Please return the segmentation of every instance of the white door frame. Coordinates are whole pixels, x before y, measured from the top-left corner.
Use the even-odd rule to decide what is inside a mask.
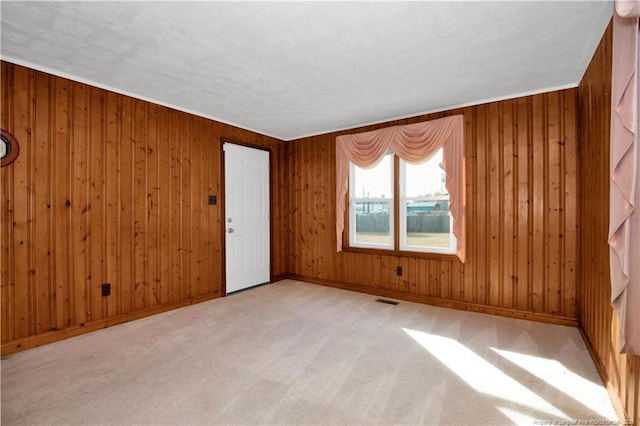
[[[273,263],[272,259],[273,247],[273,231],[272,192],[271,184],[273,172],[272,167],[272,160],[273,156],[270,148],[239,142],[225,138],[221,138],[220,150],[221,154],[221,201],[220,228],[222,239],[222,295],[227,296],[227,274],[226,235],[227,231],[226,212],[226,187],[225,164],[225,154],[224,145],[225,143],[268,152],[269,156],[269,224],[270,241],[269,248],[269,283],[273,282]]]

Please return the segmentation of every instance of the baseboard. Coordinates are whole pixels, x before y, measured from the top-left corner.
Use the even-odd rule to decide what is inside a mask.
[[[1,351],[2,356],[37,347],[57,341],[77,336],[90,332],[135,320],[160,313],[221,297],[221,293],[217,291],[169,304],[149,308],[132,313],[120,315],[113,317],[94,321],[81,325],[76,325],[57,330],[45,332],[40,334],[19,339],[2,344]]]
[[[286,274],[278,274],[280,275],[276,275],[272,276],[271,281],[271,283],[273,283],[284,280],[284,279],[288,279],[290,277]]]
[[[430,296],[420,295],[379,288],[375,288],[354,284],[349,284],[311,277],[288,274],[286,278],[343,289],[402,300],[455,309],[501,316],[559,325],[578,327],[578,320],[574,318],[538,313],[517,310],[513,309],[494,307],[466,302],[449,300]]]
[[[608,375],[605,367],[602,361],[582,327],[579,327],[583,340],[593,361],[597,371],[606,387],[609,396],[613,406],[622,424],[634,424],[631,418],[626,411],[624,405]]]

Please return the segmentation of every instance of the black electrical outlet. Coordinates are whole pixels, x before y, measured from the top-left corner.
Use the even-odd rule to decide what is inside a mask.
[[[401,266],[397,266],[396,269],[396,275],[398,276],[402,276],[403,272],[403,270]]]
[[[216,205],[217,203],[217,199],[216,195],[209,195],[208,198],[208,204],[211,205]]]
[[[101,293],[103,297],[108,296],[110,296],[111,292],[111,284],[109,283],[103,283],[101,287]]]

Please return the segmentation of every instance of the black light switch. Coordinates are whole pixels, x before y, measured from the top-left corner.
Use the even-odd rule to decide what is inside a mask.
[[[209,195],[208,198],[208,204],[211,205],[216,205],[217,203],[217,199],[216,195]]]

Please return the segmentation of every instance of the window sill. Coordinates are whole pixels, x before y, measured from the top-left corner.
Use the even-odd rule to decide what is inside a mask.
[[[437,260],[460,261],[455,253],[439,253],[416,251],[411,251],[388,249],[380,249],[370,248],[352,247],[344,244],[343,250],[345,252],[374,255],[393,256],[397,257],[418,258]]]

